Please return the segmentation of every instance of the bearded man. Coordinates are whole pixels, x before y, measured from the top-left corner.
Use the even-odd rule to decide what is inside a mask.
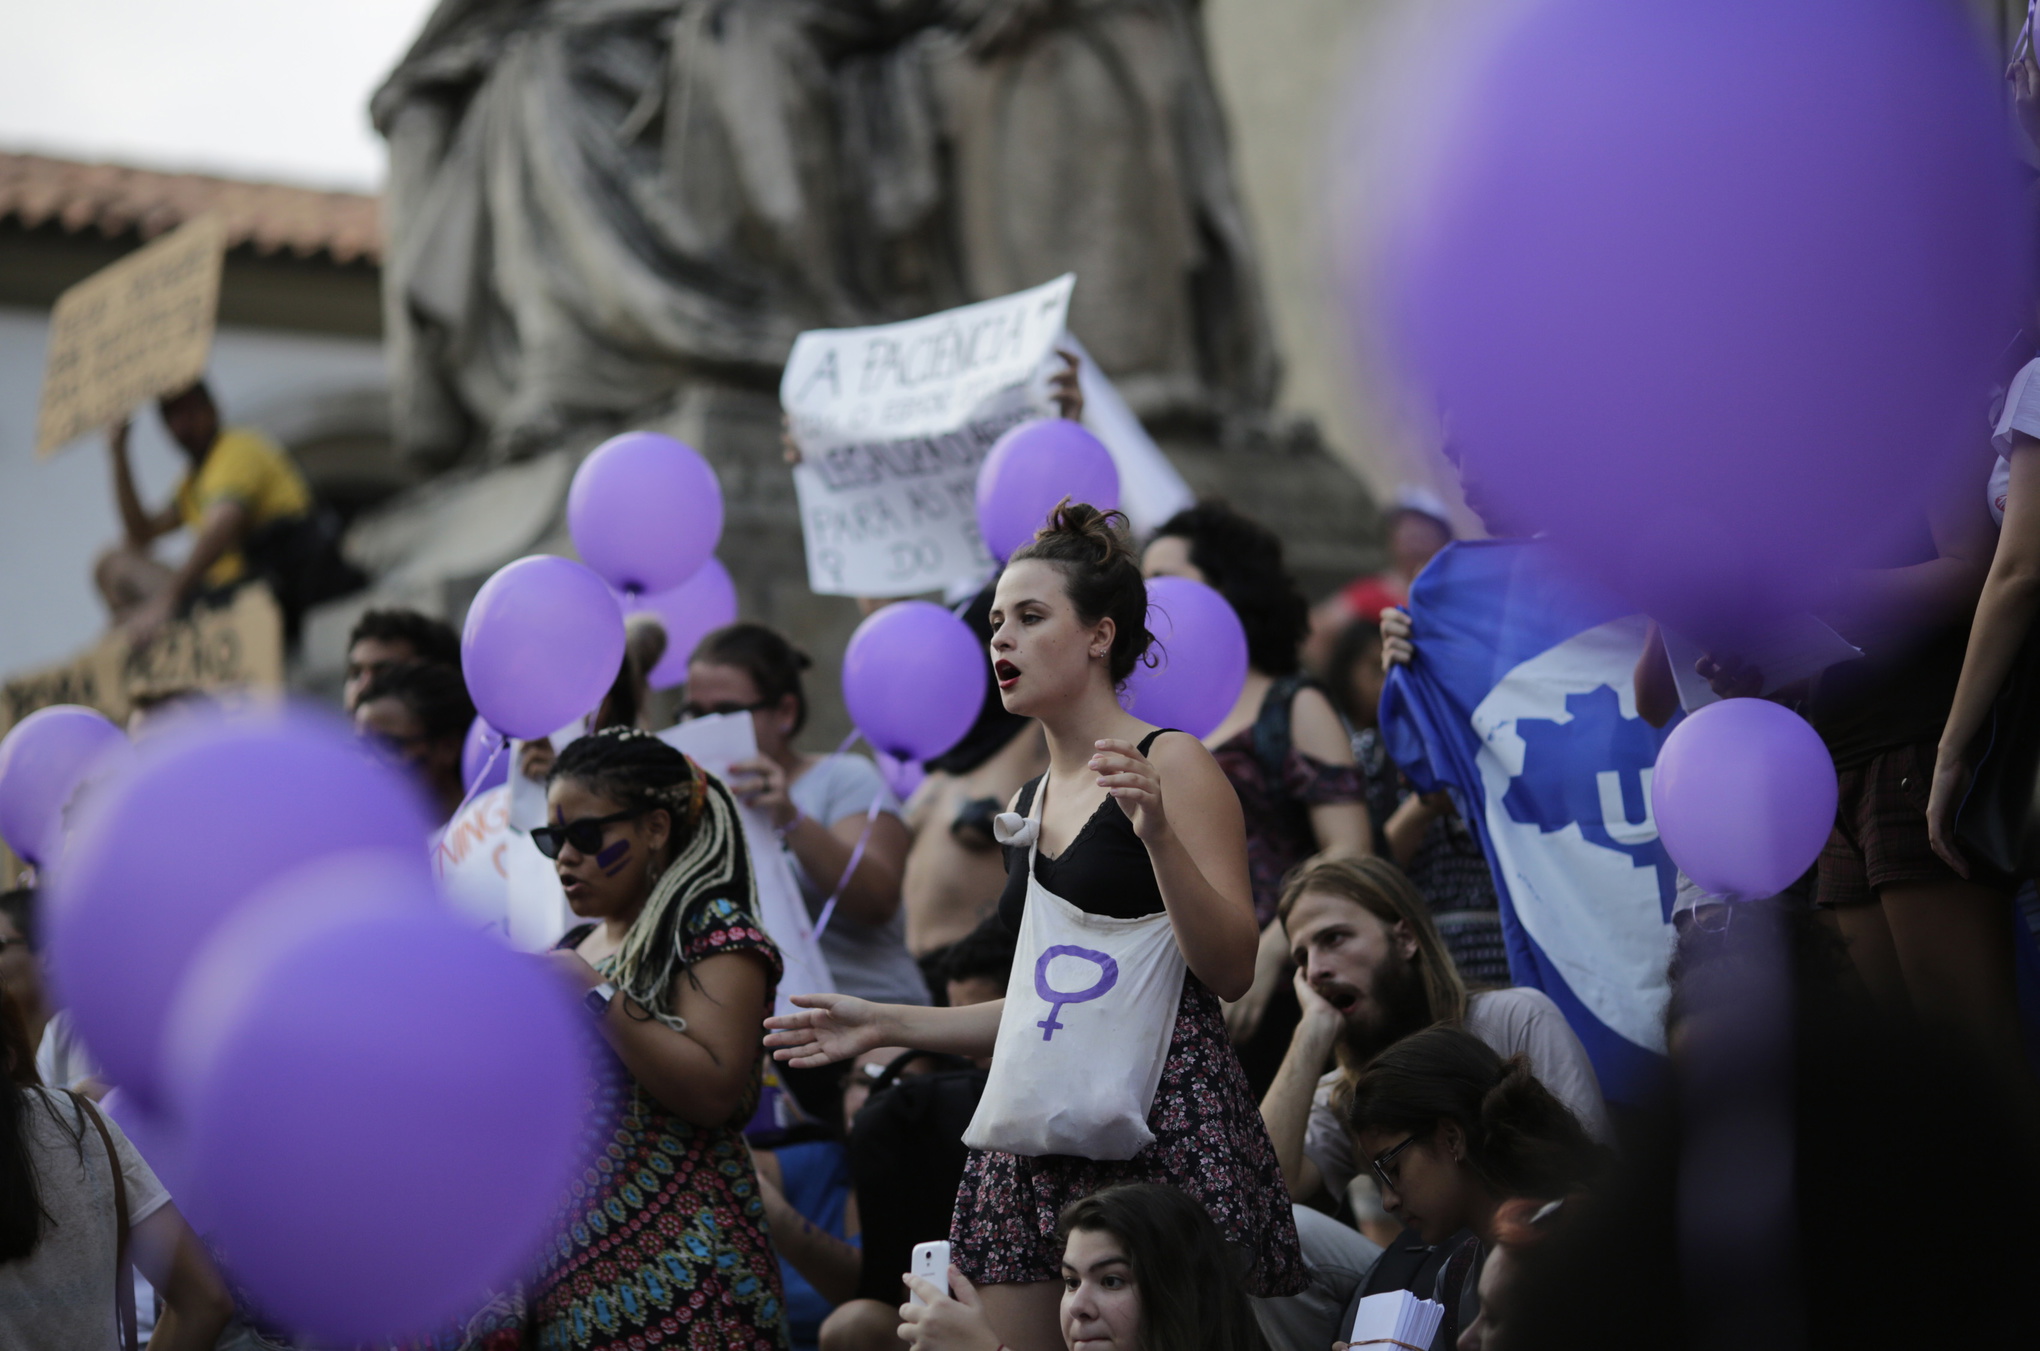
[[[1556,1005],[1541,991],[1522,987],[1468,993],[1418,892],[1394,864],[1373,857],[1319,862],[1300,870],[1288,883],[1277,909],[1297,970],[1294,979],[1303,1014],[1282,1064],[1260,1107],[1293,1201],[1336,1204],[1362,1166],[1339,1112],[1345,1090],[1374,1056],[1403,1037],[1438,1023],[1462,1025],[1506,1059],[1521,1054],[1544,1086],[1573,1110],[1589,1133],[1605,1142],[1610,1132],[1593,1065]]]

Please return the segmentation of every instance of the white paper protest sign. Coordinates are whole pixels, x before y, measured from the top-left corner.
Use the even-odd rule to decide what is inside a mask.
[[[781,400],[803,460],[794,470],[812,591],[821,594],[891,597],[917,594],[982,577],[994,565],[976,530],[975,487],[978,469],[994,440],[1014,425],[1046,414],[1033,382],[1062,334],[1075,278],[1067,275],[1027,291],[892,325],[804,332],[795,342],[782,378]]]
[[[439,834],[433,848],[433,864],[448,898],[458,910],[506,941],[510,938],[508,852],[518,843],[531,850],[530,841],[510,828],[510,788],[504,784],[473,797]]]
[[[775,999],[776,1012],[784,1015],[795,1011],[789,997],[794,994],[833,992],[837,988],[807,914],[791,862],[768,818],[739,801],[737,806],[751,860],[758,895],[759,919],[781,953],[785,969]],[[707,772],[727,781],[731,764],[758,758],[754,724],[748,712],[694,718],[659,733],[660,738],[689,756]]]

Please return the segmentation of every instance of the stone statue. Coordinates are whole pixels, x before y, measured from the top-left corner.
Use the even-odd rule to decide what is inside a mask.
[[[447,466],[474,449],[508,460],[617,424],[699,379],[771,390],[795,334],[807,328],[893,321],[1077,272],[1071,327],[1144,417],[1210,419],[1266,411],[1278,368],[1193,0],[443,0],[372,104],[391,151],[385,296],[401,448],[426,466]]]

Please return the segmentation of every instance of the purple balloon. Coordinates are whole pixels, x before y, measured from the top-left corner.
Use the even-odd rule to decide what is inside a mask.
[[[876,751],[874,758],[883,779],[894,795],[904,802],[910,798],[926,778],[926,767],[917,760],[899,758],[882,751]]]
[[[1221,594],[1206,584],[1185,578],[1160,575],[1147,581],[1149,604],[1147,623],[1155,641],[1148,655],[1127,680],[1120,702],[1130,713],[1154,725],[1179,729],[1201,738],[1219,726],[1237,702],[1248,672],[1247,639],[1239,617]]]
[[[842,689],[852,721],[874,749],[902,759],[924,760],[945,752],[961,740],[975,720],[983,697],[984,650],[963,620],[940,605],[914,600],[887,605],[864,619],[852,635],[843,659]]]
[[[1064,497],[1106,510],[1117,509],[1121,497],[1117,467],[1105,445],[1077,422],[1058,417],[1024,423],[1007,431],[994,444],[980,468],[976,483],[976,509],[980,532],[989,551],[1002,563],[1032,539]]]
[[[66,810],[80,786],[108,766],[127,744],[124,733],[97,710],[75,705],[55,705],[31,713],[0,739],[0,837],[26,860],[40,867],[53,863],[62,851]]]
[[[267,884],[310,862],[348,851],[388,851],[420,879],[426,879],[429,822],[412,784],[360,748],[343,724],[307,712],[195,723],[139,748],[134,765],[95,794],[55,877],[50,899],[50,941],[54,978],[84,1040],[112,1078],[152,1108],[161,1106],[166,1015],[189,965],[214,932]]]
[[[693,576],[677,587],[650,595],[624,598],[625,610],[648,612],[658,617],[667,632],[667,650],[649,675],[653,689],[666,689],[686,682],[688,661],[701,639],[714,630],[736,621],[739,603],[733,580],[718,559],[710,558]]]
[[[471,797],[507,782],[510,756],[507,739],[478,715],[472,722],[464,740],[462,752],[462,776],[467,793]]]
[[[1764,898],[1781,892],[1814,864],[1834,824],[1839,793],[1833,759],[1818,733],[1801,716],[1762,698],[1735,698],[1708,705],[1684,719],[1663,742],[1652,777],[1651,800],[1658,833],[1671,859],[1703,890],[1735,900]]]
[[[678,587],[710,559],[723,529],[723,500],[715,471],[696,450],[673,438],[653,432],[635,431],[616,436],[598,446],[579,466],[570,485],[566,511],[568,527],[581,558],[614,587],[627,592],[654,593]]]
[[[579,563],[553,556],[530,556],[505,565],[482,586],[469,609],[462,637],[462,670],[478,714],[501,733],[524,740],[540,739],[597,708],[621,669],[625,646],[624,620],[612,592],[600,577]]]
[[[1956,474],[1983,481],[1971,457],[1994,367],[2027,311],[2029,234],[2000,93],[1963,15],[1939,0],[1549,0],[1516,13],[1454,85],[1466,93],[1441,109],[1439,155],[1379,269],[1405,359],[1437,409],[1472,504],[1497,534],[1545,531],[1589,573],[1696,638],[1739,632],[1758,612],[1809,609],[1840,569],[1888,563],[1895,547],[1922,536],[1923,510]],[[1868,71],[1879,72],[1874,100],[1852,94]]]
[[[579,1161],[590,1047],[567,987],[542,964],[493,942],[448,913],[425,882],[365,913],[343,914],[362,887],[341,869],[308,875],[272,894],[271,903],[327,917],[323,923],[277,925],[257,911],[221,938],[177,1012],[176,1103],[190,1188],[204,1199],[220,1254],[268,1315],[324,1344],[348,1345],[427,1329],[471,1310],[484,1290],[518,1276],[538,1256]]]

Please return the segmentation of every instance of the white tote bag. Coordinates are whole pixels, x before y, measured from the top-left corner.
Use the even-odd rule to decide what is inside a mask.
[[[1173,1034],[1186,968],[1166,911],[1132,920],[1089,914],[1049,891],[1034,876],[1044,782],[1030,824],[1026,904],[987,1086],[962,1142],[972,1148],[1030,1156],[1070,1155],[1097,1160],[1129,1160],[1155,1138],[1146,1124]]]

